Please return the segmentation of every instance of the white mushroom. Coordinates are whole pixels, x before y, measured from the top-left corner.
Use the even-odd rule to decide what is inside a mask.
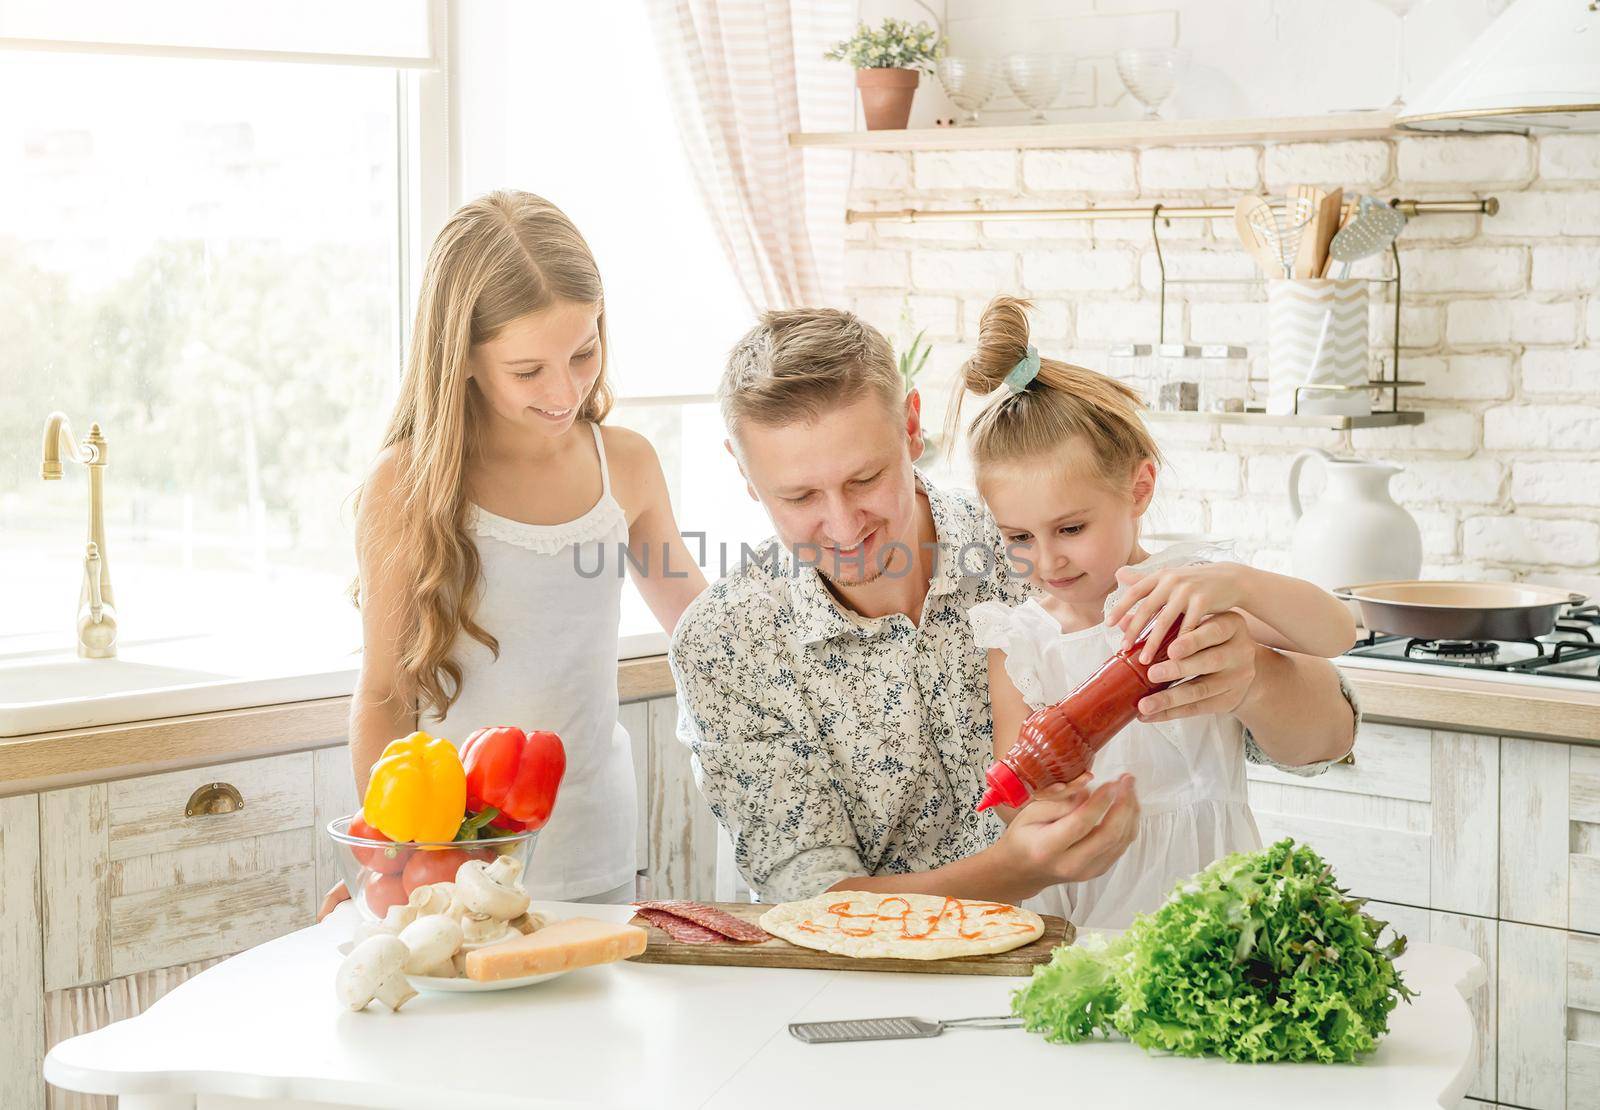
[[[449,882],[441,882],[415,888],[408,897],[408,906],[416,911],[413,920],[426,916],[446,913],[451,907],[454,897],[454,884]]]
[[[362,1011],[374,998],[396,1012],[416,993],[404,976],[403,969],[409,955],[409,948],[396,936],[378,935],[365,939],[353,949],[341,965],[336,976],[336,993],[341,1003],[353,1011]]]
[[[531,898],[518,882],[522,865],[512,857],[502,856],[490,863],[470,859],[457,870],[454,895],[470,913],[505,922],[521,915],[528,907]]]
[[[524,935],[533,933],[549,924],[549,919],[542,914],[534,911],[528,911],[507,923],[513,928]]]
[[[477,914],[465,914],[460,921],[463,948],[468,950],[483,947],[509,939],[519,934],[504,920]]]
[[[452,958],[462,944],[462,929],[453,919],[442,915],[428,915],[420,918],[407,927],[398,937],[409,951],[403,970],[408,974],[436,976],[441,965],[448,969],[447,976],[453,973]]]

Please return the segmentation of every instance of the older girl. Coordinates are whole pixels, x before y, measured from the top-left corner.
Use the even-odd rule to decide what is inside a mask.
[[[607,379],[605,303],[596,264],[580,232],[555,205],[529,193],[502,191],[478,199],[456,212],[438,236],[427,262],[406,373],[384,445],[360,496],[356,529],[365,648],[351,715],[350,752],[358,789],[388,741],[419,728],[460,742],[478,727],[505,724],[555,731],[564,740],[568,762],[559,802],[537,845],[524,883],[536,898],[622,902],[634,898],[636,800],[629,740],[618,722],[616,672],[622,548],[630,549],[637,586],[668,632],[705,582],[679,538],[661,468],[650,444],[630,430],[602,425],[613,402]]]
[[[1313,775],[1350,751],[1357,717],[1335,668],[1322,657],[1340,654],[1354,639],[1353,622],[1342,604],[1313,585],[1227,561],[1218,547],[1185,544],[1149,555],[1139,542],[1140,523],[1155,494],[1160,456],[1131,389],[1099,374],[1039,356],[1029,342],[1025,302],[1003,296],[990,303],[981,320],[978,350],[964,367],[964,387],[990,397],[967,429],[977,484],[1013,554],[1042,594],[1015,607],[985,602],[969,611],[979,645],[988,648],[996,756],[1008,751],[1029,711],[1063,698],[1131,636],[1155,620],[1155,641],[1175,621],[1183,630],[1151,677],[1188,680],[1143,700],[1139,719],[1100,751],[1092,771],[1097,778],[1133,775],[1140,801],[1140,830],[1124,855],[1099,877],[1046,889],[1036,903],[1083,926],[1119,928],[1137,912],[1154,910],[1177,882],[1227,852],[1260,846],[1247,798],[1244,765],[1246,758]]]

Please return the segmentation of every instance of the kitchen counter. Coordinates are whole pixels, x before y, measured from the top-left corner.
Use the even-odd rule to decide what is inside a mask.
[[[221,762],[269,756],[345,743],[351,698],[343,696],[0,738],[0,797],[93,782],[120,779]],[[665,655],[622,661],[617,667],[620,700],[630,702],[671,693],[673,685]]]
[[[1498,681],[1488,676],[1462,677],[1451,675],[1376,669],[1341,660],[1339,666],[1356,693],[1366,717],[1420,726],[1510,736],[1559,739],[1600,744],[1600,683],[1570,682],[1559,687],[1525,685]]]
[[[1141,1103],[1209,1107],[1407,1107],[1455,1104],[1467,1086],[1473,1032],[1465,1000],[1485,983],[1485,966],[1469,952],[1417,943],[1401,960],[1407,981],[1421,996],[1393,1013],[1390,1034],[1360,1067],[1305,1065],[1254,1067],[1207,1059],[1151,1056],[1122,1041],[1057,1047],[1019,1029],[950,1031],[935,1040],[806,1046],[786,1034],[788,1022],[912,1014],[936,1019],[1004,1013],[1020,978],[620,964],[584,970],[526,988],[490,994],[421,994],[400,1011],[346,1012],[332,997],[338,947],[356,919],[347,905],[326,921],[248,951],[198,975],[139,1016],[57,1044],[43,1066],[47,1080],[66,1089],[120,1096],[123,1110],[170,1110],[214,1104],[206,1096],[234,1096],[240,1105],[425,1108],[467,1104],[512,1107],[815,1107],[844,1099],[853,1105],[902,1106],[934,1094],[951,1105],[987,1105],[1001,1089],[1009,1102],[1055,1103],[1069,1090],[1074,1102],[1122,1106],[1136,1090]],[[625,921],[631,908],[546,903],[556,916],[587,915]]]

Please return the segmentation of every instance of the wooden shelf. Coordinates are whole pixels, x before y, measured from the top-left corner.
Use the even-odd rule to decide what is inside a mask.
[[[1159,411],[1146,410],[1143,415],[1149,420],[1188,423],[1215,423],[1219,424],[1315,428],[1342,430],[1358,428],[1374,428],[1421,424],[1425,418],[1422,411],[1379,412],[1361,416],[1341,415],[1281,415],[1258,411],[1232,412]]]
[[[1385,110],[1295,117],[1267,117],[1227,120],[1108,121],[1083,123],[838,132],[794,132],[788,136],[793,146],[902,151],[1027,148],[1127,147],[1336,140],[1392,137],[1393,114]]]

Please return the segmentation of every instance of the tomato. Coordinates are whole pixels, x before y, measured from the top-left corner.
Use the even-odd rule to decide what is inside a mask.
[[[363,867],[370,871],[386,874],[399,874],[405,868],[409,852],[398,848],[352,848],[351,852]],[[373,841],[388,842],[389,838],[368,823],[362,817],[358,817],[349,824],[348,832],[351,836]]]
[[[379,918],[383,918],[391,906],[405,904],[408,899],[408,894],[399,875],[369,872],[363,883],[363,893],[368,910]]]
[[[496,854],[490,849],[470,850],[455,848],[436,850],[416,850],[403,869],[402,883],[407,894],[421,886],[442,882],[453,882],[460,866],[470,860],[493,860]]]

